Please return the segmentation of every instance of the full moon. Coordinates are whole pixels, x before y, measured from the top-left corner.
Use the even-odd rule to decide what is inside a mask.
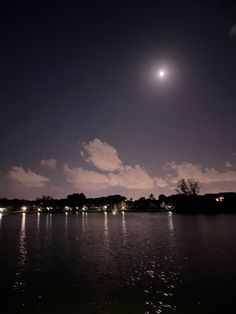
[[[164,78],[166,74],[164,70],[160,70],[158,73],[158,75],[160,78]]]

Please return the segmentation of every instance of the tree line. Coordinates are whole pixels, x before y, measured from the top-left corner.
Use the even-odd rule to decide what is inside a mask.
[[[182,179],[177,183],[176,194],[169,196],[162,194],[157,198],[152,194],[147,198],[143,197],[136,200],[128,199],[121,195],[112,195],[94,198],[88,198],[82,193],[76,193],[68,195],[66,198],[56,199],[50,196],[43,196],[34,200],[14,199],[0,198],[0,206],[1,210],[6,209],[9,211],[17,211],[21,210],[28,211],[49,211],[51,212],[66,211],[97,210],[104,210],[109,211],[115,208],[119,210],[152,211],[172,210],[173,212],[188,213],[207,213],[230,212],[236,212],[236,193],[231,192],[211,194],[199,195],[200,190],[200,186],[198,182],[193,179],[189,180]]]

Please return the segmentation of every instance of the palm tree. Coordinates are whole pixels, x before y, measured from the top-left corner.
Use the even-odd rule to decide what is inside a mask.
[[[199,194],[200,190],[200,186],[198,182],[199,181],[197,181],[193,179],[188,179],[187,181],[184,179],[182,179],[178,182],[176,191],[180,194],[191,195],[195,195]]]

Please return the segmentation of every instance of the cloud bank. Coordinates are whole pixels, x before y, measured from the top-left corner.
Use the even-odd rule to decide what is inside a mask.
[[[86,193],[90,193],[97,191],[107,190],[113,188],[122,188],[122,190],[127,190],[128,195],[132,191],[136,191],[140,193],[163,191],[164,189],[170,193],[174,191],[179,180],[183,178],[188,179],[195,179],[201,184],[205,185],[229,182],[232,183],[236,182],[236,175],[235,171],[229,170],[222,172],[218,171],[214,168],[203,168],[202,166],[187,162],[177,163],[175,161],[167,162],[164,168],[166,173],[163,177],[150,175],[141,165],[127,165],[119,158],[117,150],[112,146],[96,138],[95,139],[83,145],[84,151],[82,151],[82,155],[86,162],[92,164],[95,169],[93,170],[88,170],[82,167],[74,167],[72,168],[67,165],[64,165],[64,173],[68,182],[69,182],[76,188]],[[229,168],[229,163],[227,163],[227,167]]]
[[[193,179],[199,181],[201,188],[201,193],[223,191],[235,191],[236,181],[236,173],[231,163],[226,160],[224,170],[219,171],[214,168],[205,168],[200,165],[189,162],[184,162],[178,163],[175,161],[167,162],[164,166],[162,176],[152,175],[141,165],[129,165],[119,158],[119,154],[116,148],[97,138],[83,144],[81,154],[85,162],[84,166],[79,164],[72,167],[67,164],[63,165],[63,176],[61,182],[57,174],[51,172],[51,179],[35,172],[30,169],[25,170],[23,167],[13,165],[7,174],[7,183],[11,192],[16,194],[31,193],[37,194],[38,188],[42,188],[40,193],[64,196],[64,195],[74,192],[82,192],[89,196],[100,195],[114,193],[123,194],[129,197],[138,197],[152,193],[156,195],[164,193],[168,195],[175,193],[177,182],[181,179]],[[40,165],[50,170],[54,170],[56,166],[56,159],[41,159]],[[55,175],[57,180],[55,185]]]
[[[21,167],[16,166],[12,166],[12,167],[8,172],[8,177],[9,179],[22,185],[29,188],[39,188],[44,187],[46,183],[50,181],[47,177],[41,175],[34,172],[29,169],[25,170]]]
[[[68,182],[72,183],[75,187],[82,191],[87,192],[98,191],[116,187],[123,188],[129,190],[138,190],[142,191],[151,190],[155,189],[158,186],[162,187],[167,185],[163,179],[150,176],[143,168],[138,165],[134,166],[125,166],[115,173],[114,172],[102,173],[96,172],[98,171],[87,170],[82,167],[78,167],[72,168],[68,167],[68,165],[64,165],[64,172],[66,176]]]
[[[172,183],[176,183],[179,179],[183,178],[188,179],[194,179],[200,182],[201,183],[210,184],[208,183],[230,182],[236,182],[236,172],[234,171],[230,171],[228,170],[224,172],[220,172],[218,171],[214,168],[203,168],[202,166],[193,164],[191,163],[185,162],[178,164],[174,161],[166,163],[166,169],[174,172],[174,175],[168,175],[167,177],[169,182]]]
[[[72,183],[77,188],[85,192],[90,192],[103,190],[115,187],[130,190],[137,190],[142,191],[153,190],[159,187],[165,187],[166,183],[163,178],[151,176],[142,166],[138,165],[130,166],[132,165],[125,165],[123,161],[119,158],[117,150],[112,146],[104,142],[97,138],[83,145],[83,150],[81,154],[85,161],[93,165],[96,170],[89,170],[79,167],[70,168],[68,165],[64,165],[64,173],[68,182]]]
[[[87,170],[82,167],[69,168],[67,165],[64,165],[64,172],[66,176],[68,182],[72,183],[73,184],[75,188],[77,188],[82,191],[97,191],[105,189],[109,187],[110,186],[110,182],[109,178],[106,174],[102,174],[94,171]]]

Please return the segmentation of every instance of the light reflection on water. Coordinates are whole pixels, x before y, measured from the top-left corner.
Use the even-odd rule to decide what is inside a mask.
[[[158,247],[153,246],[153,240],[150,234],[144,241],[145,248],[141,253],[137,251],[137,255],[135,259],[135,265],[134,270],[130,275],[128,285],[134,288],[138,287],[142,287],[144,297],[145,309],[144,314],[157,313],[170,313],[175,312],[177,308],[174,300],[176,292],[176,286],[180,281],[180,277],[179,266],[175,265],[175,261],[172,255],[171,249],[172,249],[174,240],[173,236],[174,228],[172,213],[169,212],[164,226],[162,221],[160,226],[165,228],[165,233],[170,235],[167,250],[165,247],[167,243],[160,241]],[[165,255],[163,255],[162,251],[165,251]],[[158,224],[155,228],[159,228]]]
[[[86,212],[82,212],[82,233],[84,234],[85,233],[88,222],[88,213]]]
[[[8,252],[8,246],[5,242],[6,251],[4,256],[0,247],[0,260],[6,258],[5,270],[8,262],[12,265],[10,271],[14,273],[14,290],[8,298],[9,289],[4,292],[8,284],[7,274],[1,287],[6,299],[21,296],[20,302],[28,308],[28,313],[81,313],[146,314],[157,313],[161,314],[174,313],[182,314],[215,313],[233,313],[233,310],[227,312],[230,306],[230,299],[227,295],[234,294],[229,284],[234,282],[231,275],[235,269],[235,247],[227,246],[236,235],[235,224],[230,225],[232,217],[222,221],[214,217],[191,217],[167,213],[157,214],[121,212],[116,215],[109,213],[84,213],[78,214],[37,214],[5,215],[1,217],[4,228],[0,228],[0,241],[6,240],[12,229],[7,227],[15,225],[18,241],[14,242],[15,247]],[[17,252],[14,265],[12,251]],[[223,298],[228,298],[221,302],[222,294],[226,290]],[[218,281],[220,277],[220,289],[217,290]]]
[[[3,214],[1,212],[0,215],[0,227],[1,229],[2,219]]]
[[[19,264],[20,268],[23,268],[25,264],[27,254],[26,243],[26,225],[25,227],[26,221],[26,213],[24,213],[22,214],[21,227],[19,241],[19,254],[20,252]]]
[[[41,230],[40,229],[40,215],[41,215],[38,211],[37,216],[37,231]]]
[[[169,231],[172,233],[174,230],[173,218],[173,214],[170,210],[168,213],[168,223]]]
[[[127,242],[127,231],[126,224],[125,215],[126,215],[124,211],[122,211],[122,232],[123,240],[123,244],[126,244]]]
[[[65,233],[67,231],[68,227],[68,212],[65,212]]]
[[[52,214],[46,214],[46,231],[48,232],[50,230],[52,223]]]
[[[107,252],[110,248],[109,243],[109,234],[108,219],[108,213],[106,212],[104,212],[104,245]]]
[[[22,213],[21,216],[21,224],[19,236],[19,251],[18,249],[19,254],[16,272],[16,279],[14,285],[14,289],[20,291],[18,292],[24,293],[25,291],[24,272],[24,270],[27,258],[26,239],[26,213]]]

